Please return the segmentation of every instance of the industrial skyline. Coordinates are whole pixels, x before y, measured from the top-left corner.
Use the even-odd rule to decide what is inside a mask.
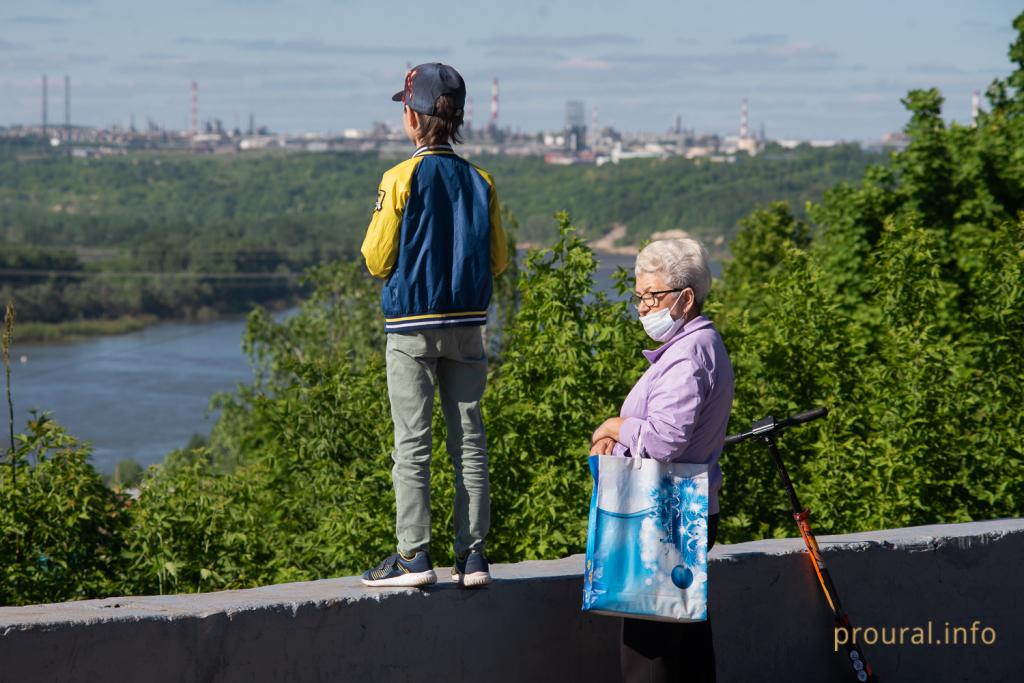
[[[390,13],[404,20],[382,19],[374,7],[323,0],[239,2],[183,0],[173,6],[115,0],[9,0],[0,11],[0,126],[39,122],[39,78],[69,73],[75,81],[75,123],[96,127],[150,120],[165,128],[189,130],[192,123],[187,91],[193,81],[202,85],[203,110],[232,123],[255,113],[259,122],[279,131],[333,131],[370,127],[375,120],[397,125],[400,112],[389,99],[409,64],[438,59],[456,65],[467,79],[470,98],[483,103],[496,75],[501,81],[501,126],[515,130],[551,130],[562,124],[566,100],[584,101],[600,110],[602,122],[622,130],[664,130],[679,116],[684,126],[706,132],[723,131],[742,96],[757,104],[757,122],[766,121],[777,136],[871,140],[901,127],[907,118],[899,99],[913,87],[939,87],[947,98],[946,117],[967,123],[971,114],[971,95],[1010,70],[1006,56],[1016,4],[1002,0],[982,4],[940,3],[912,0],[896,5],[871,0],[843,8],[730,2],[729,7],[705,7],[690,3],[652,2],[645,13],[607,1],[552,3],[530,0],[446,18],[443,27],[424,32],[417,27],[438,24],[420,4],[399,2]]]
[[[196,140],[212,130],[232,136],[253,135],[257,132],[254,112],[248,112],[248,129],[242,129],[236,120],[234,128],[225,127],[220,117],[212,116],[202,120],[200,116],[199,82],[192,80],[189,91],[189,116],[187,128],[177,130],[172,127],[161,127],[151,119],[147,119],[147,130],[173,132]],[[567,100],[565,120],[563,130],[567,149],[577,152],[587,149],[587,126],[585,116],[585,103],[579,100]],[[472,99],[468,97],[464,130],[485,134],[495,141],[514,132],[509,128],[502,129],[499,123],[499,81],[495,76],[492,80],[490,114],[487,124],[480,131],[474,128],[472,117]],[[0,127],[6,133],[18,136],[41,133],[44,138],[54,132],[49,124],[49,74],[43,74],[41,78],[41,124],[38,129],[30,122]],[[70,76],[65,74],[63,100],[65,112],[63,132],[53,135],[54,145],[71,138],[71,101]],[[744,96],[740,101],[740,117],[738,133],[741,149],[745,140],[765,139],[763,120],[759,137],[750,135],[748,123],[748,99]],[[127,126],[115,123],[111,126],[79,126],[88,129],[137,131],[133,112]],[[692,136],[697,132],[683,128],[681,115],[677,113],[666,131],[678,135],[685,133]],[[602,131],[599,121],[599,106],[592,105],[589,130],[592,136]],[[979,94],[976,90],[972,98],[972,122],[976,117],[980,105]],[[386,123],[378,121],[370,129],[391,129]],[[348,129],[341,133],[354,136],[358,129]],[[530,135],[529,131],[517,130],[515,135]],[[262,135],[269,134],[269,129],[264,126]],[[311,131],[300,131],[299,134],[316,134]],[[719,135],[718,131],[705,134]],[[615,130],[605,126],[606,131]],[[757,152],[752,148],[745,151]],[[534,131],[543,134],[544,130]],[[319,132],[328,135],[332,132]]]
[[[223,138],[259,135],[265,137],[272,134],[267,126],[255,127],[255,112],[248,112],[248,128],[241,128],[236,111],[234,127],[226,126],[219,116],[213,115],[201,121],[199,103],[199,83],[193,79],[190,83],[189,114],[187,127],[180,129],[162,126],[151,118],[147,118],[146,130],[151,133],[159,131],[196,142],[215,142]],[[599,126],[599,105],[592,105],[589,129],[586,124],[584,101],[570,99],[566,101],[565,123],[561,131],[564,141],[556,144],[575,155],[588,149],[587,134],[598,136],[602,131],[619,139],[621,132],[609,126]],[[496,76],[492,79],[490,115],[483,129],[474,128],[472,98],[467,98],[465,129],[494,142],[528,138],[534,133],[543,135],[559,128],[526,131],[499,126],[499,81]],[[765,121],[761,121],[758,134],[750,134],[748,97],[741,97],[738,134],[733,136],[726,130],[702,131],[701,137],[736,141],[734,150],[756,154],[766,141]],[[382,121],[376,121],[367,129],[348,128],[343,131],[285,131],[275,133],[280,137],[295,135],[323,139],[338,135],[351,138],[387,137],[400,131]],[[48,74],[43,74],[41,93],[41,124],[38,129],[30,122],[0,127],[0,132],[17,136],[41,132],[44,137],[53,132],[49,122],[49,99]],[[802,142],[825,145],[847,142],[867,143],[869,147],[890,144],[899,131],[891,131],[871,140],[790,138],[781,142],[787,147]],[[664,132],[696,139],[698,131],[684,128],[681,114],[676,113],[667,129],[648,131],[630,131],[632,139],[647,140],[649,135]],[[70,76],[64,75],[64,102],[65,113],[63,131],[53,136],[53,145],[72,139]],[[134,111],[127,125],[116,123],[106,126],[79,126],[94,131],[90,136],[94,140],[106,134],[138,133]],[[976,90],[971,94],[969,123],[974,125],[981,107],[981,92]]]
[[[589,129],[586,120],[586,104],[580,100],[566,100],[563,128],[526,132],[499,125],[499,82],[496,77],[492,81],[490,118],[481,128],[472,124],[472,101],[467,101],[468,115],[459,152],[467,155],[494,154],[517,156],[542,156],[547,164],[570,165],[602,165],[631,159],[683,157],[721,163],[735,162],[738,154],[757,155],[772,145],[789,149],[804,144],[827,146],[856,141],[767,138],[763,120],[756,135],[750,131],[748,98],[740,99],[738,125],[735,133],[701,132],[683,126],[678,113],[669,127],[660,131],[623,131],[599,123],[599,106],[592,106]],[[338,132],[281,133],[255,124],[255,115],[250,111],[247,130],[242,128],[237,118],[232,128],[216,117],[201,118],[199,82],[190,82],[188,127],[178,130],[161,127],[150,119],[143,130],[137,128],[132,114],[129,126],[114,125],[107,127],[72,126],[70,116],[70,78],[65,76],[65,124],[62,130],[48,129],[48,75],[42,75],[42,124],[0,127],[0,137],[47,139],[54,153],[83,158],[116,155],[148,150],[159,150],[192,153],[234,154],[262,150],[321,152],[371,152],[390,159],[407,155],[409,143],[403,129],[377,121],[369,129],[348,129]],[[907,142],[903,133],[895,132],[861,145],[870,149],[900,149]],[[979,92],[972,97],[972,125],[979,109]]]

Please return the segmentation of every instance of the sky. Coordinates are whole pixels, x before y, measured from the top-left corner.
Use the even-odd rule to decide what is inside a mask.
[[[899,0],[735,2],[566,0],[365,2],[353,0],[4,0],[0,4],[0,126],[41,121],[41,75],[49,76],[50,121],[64,121],[63,76],[71,76],[72,122],[80,125],[145,124],[148,118],[168,128],[188,128],[191,80],[199,83],[200,119],[220,118],[226,126],[247,128],[249,117],[277,132],[329,132],[369,128],[375,120],[399,126],[401,109],[389,96],[401,89],[406,65],[438,60],[453,65],[466,77],[475,124],[484,125],[489,118],[491,79],[500,79],[499,126],[525,131],[556,130],[564,125],[567,99],[583,101],[589,116],[596,106],[598,123],[627,131],[665,131],[679,114],[684,127],[703,133],[736,134],[741,98],[748,98],[751,129],[764,125],[769,138],[874,140],[905,125],[907,115],[899,100],[912,88],[939,87],[946,99],[947,119],[969,121],[971,94],[1012,71],[1007,55],[1020,0]]]

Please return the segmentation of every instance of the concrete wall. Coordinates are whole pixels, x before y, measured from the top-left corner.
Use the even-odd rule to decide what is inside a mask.
[[[447,681],[617,681],[617,619],[580,613],[582,555],[560,560],[494,566],[495,584],[472,592],[449,585],[445,571],[438,586],[429,590],[366,590],[352,577],[207,594],[109,599],[0,609],[0,681]],[[933,638],[942,638],[946,624],[995,629],[995,643],[958,646],[908,644],[868,646],[866,652],[883,681],[1024,681],[1024,519],[868,532],[820,539],[839,591],[856,626],[933,627]],[[842,656],[834,652],[830,618],[799,538],[717,546],[711,553],[711,609],[720,681],[850,681]]]

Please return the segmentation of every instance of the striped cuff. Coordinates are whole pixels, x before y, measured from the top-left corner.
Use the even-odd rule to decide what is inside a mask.
[[[385,318],[385,332],[416,331],[426,329],[461,326],[485,325],[487,321],[487,311],[474,311],[457,313],[435,314],[390,318]]]

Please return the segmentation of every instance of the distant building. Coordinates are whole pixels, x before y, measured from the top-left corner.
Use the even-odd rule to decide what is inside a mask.
[[[869,151],[901,151],[907,147],[909,143],[909,138],[904,132],[900,131],[886,133],[880,140],[868,143],[862,146]]]
[[[585,107],[583,101],[572,100],[567,102],[566,109],[565,140],[566,150],[571,153],[577,153],[581,152],[587,148],[586,139]]]
[[[746,152],[751,156],[757,155],[761,148],[761,142],[756,138],[748,136],[739,139],[737,143],[737,150]]]

